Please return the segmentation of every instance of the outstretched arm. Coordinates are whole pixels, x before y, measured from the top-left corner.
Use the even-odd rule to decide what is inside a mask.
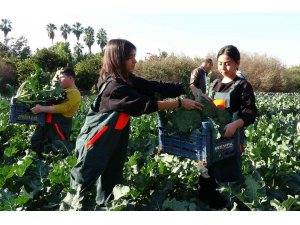
[[[160,111],[161,110],[173,109],[177,107],[182,107],[188,110],[195,109],[202,110],[202,107],[203,105],[196,101],[189,99],[179,99],[181,100],[175,99],[171,99],[173,100],[169,100],[159,101],[157,102],[158,106],[158,110]]]

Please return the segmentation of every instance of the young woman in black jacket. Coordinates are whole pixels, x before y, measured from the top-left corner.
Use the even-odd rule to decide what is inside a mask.
[[[77,210],[83,210],[87,209],[84,205],[89,205],[91,200],[89,198],[96,183],[96,194],[95,201],[98,206],[104,207],[107,202],[113,198],[112,193],[114,186],[122,182],[123,166],[126,158],[130,129],[130,116],[139,116],[160,110],[173,109],[177,107],[183,107],[186,109],[196,109],[201,110],[202,106],[199,102],[189,99],[156,100],[155,93],[159,93],[162,98],[172,98],[180,96],[183,92],[183,84],[154,81],[148,81],[133,74],[136,62],[136,48],[131,42],[121,39],[112,39],[108,43],[105,49],[104,57],[98,85],[100,91],[98,96],[91,108],[88,114],[84,125],[77,139],[75,150],[78,158],[77,163],[71,172],[71,182],[72,188],[76,190],[76,195],[68,194],[61,205],[61,211],[69,208]]]
[[[231,44],[220,49],[217,55],[217,59],[218,71],[223,75],[222,79],[214,81],[211,85],[211,94],[213,99],[223,100],[223,107],[233,115],[233,121],[226,125],[225,128],[224,138],[231,138],[241,129],[253,123],[257,115],[257,109],[255,103],[255,98],[253,89],[251,85],[247,80],[236,75],[240,64],[240,54],[237,48]],[[211,167],[208,168],[208,173],[210,178],[199,177],[199,196],[201,200],[209,203],[210,207],[218,209],[222,209],[226,206],[226,202],[217,190],[218,186],[218,183],[225,183],[230,182],[243,183],[243,179],[241,164],[241,158],[239,154],[234,156],[230,157],[214,163]]]

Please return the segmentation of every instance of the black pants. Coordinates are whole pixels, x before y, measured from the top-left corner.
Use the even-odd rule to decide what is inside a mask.
[[[204,202],[208,204],[212,208],[218,209],[222,209],[226,207],[227,203],[227,201],[225,200],[217,189],[218,187],[218,185],[214,177],[213,172],[210,168],[208,172],[210,176],[209,178],[205,178],[201,176],[199,176],[199,200]]]
[[[225,183],[229,182],[230,183],[234,182],[240,184],[244,182],[244,178],[242,173],[241,164],[241,156],[237,155],[220,161],[215,163],[212,167],[208,169],[208,173],[211,178],[203,178],[201,175],[199,178],[199,198],[201,201],[208,202],[211,208],[221,209],[227,206],[227,202],[217,189],[218,187],[218,182]]]

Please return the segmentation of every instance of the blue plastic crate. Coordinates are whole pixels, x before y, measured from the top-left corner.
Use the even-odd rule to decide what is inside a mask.
[[[16,101],[13,97],[11,100],[10,107],[10,111],[9,122],[11,123],[30,124],[35,124],[43,126],[45,123],[45,113],[41,113],[37,114],[32,113],[30,109],[31,107],[25,104],[17,102]]]
[[[180,156],[191,159],[197,161],[201,161],[206,164],[209,164],[210,160],[210,155],[208,154],[211,148],[212,136],[210,130],[210,124],[206,122],[202,122],[201,133],[199,130],[195,130],[190,133],[181,132],[168,128],[161,126],[158,127],[159,133],[159,148],[164,152],[171,154]]]
[[[240,154],[240,135],[239,131],[233,138],[227,138],[214,140],[213,137],[211,124],[208,122],[202,122],[201,128],[201,132],[198,130],[194,130],[193,132],[189,133],[182,132],[172,129],[161,126],[159,121],[158,131],[159,129],[159,148],[164,152],[171,154],[180,156],[194,160],[199,162],[200,161],[205,165],[209,166],[216,162],[220,161],[227,158]]]

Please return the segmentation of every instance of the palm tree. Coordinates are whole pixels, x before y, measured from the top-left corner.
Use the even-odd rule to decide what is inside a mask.
[[[12,22],[10,20],[6,19],[1,19],[2,24],[0,24],[0,28],[4,33],[4,37],[5,43],[6,45],[8,40],[7,37],[8,33],[12,30]]]
[[[66,42],[68,35],[68,33],[69,35],[71,31],[71,27],[67,24],[63,24],[62,26],[61,24],[60,31],[63,33],[61,34],[62,36],[65,40],[65,42]]]
[[[74,33],[76,37],[78,42],[79,42],[80,35],[84,32],[84,29],[79,22],[75,22],[77,23],[73,24],[72,32]]]
[[[97,35],[97,43],[100,47],[101,49],[102,54],[103,52],[103,50],[106,45],[108,42],[107,34],[105,30],[102,27],[97,34],[96,37]]]
[[[79,59],[81,56],[83,52],[82,48],[83,49],[84,48],[78,41],[74,47],[74,54],[76,59]]]
[[[54,24],[50,23],[48,24],[46,29],[48,33],[48,37],[52,40],[52,46],[53,44],[53,40],[55,36],[55,35],[54,31],[58,29],[57,28]]]
[[[85,30],[84,42],[85,42],[89,49],[89,53],[91,54],[91,47],[94,43],[95,42],[94,33],[94,29],[92,27],[88,26]]]

